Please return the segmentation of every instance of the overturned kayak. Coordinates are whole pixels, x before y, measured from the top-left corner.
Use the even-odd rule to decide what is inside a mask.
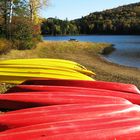
[[[77,80],[61,79],[54,79],[50,80],[42,79],[34,79],[32,80],[28,80],[22,83],[22,85],[42,85],[59,86],[63,86],[80,87],[93,88],[102,89],[113,90],[117,91],[128,92],[138,94],[140,94],[140,92],[138,88],[134,85],[132,84],[128,84],[113,82],[97,81],[81,80]]]
[[[22,66],[23,65],[18,66],[8,65],[4,65],[0,66],[0,71],[3,72],[1,71],[6,72],[20,72],[24,73],[22,72],[26,73],[27,72],[34,73],[41,72],[39,73],[43,72],[41,73],[47,73],[47,71],[52,70],[57,70],[55,71],[59,70],[62,71],[75,72],[73,71],[78,72],[83,73],[83,74],[91,76],[96,74],[92,72],[92,71],[84,69],[80,71],[76,70],[77,69],[68,68],[64,68],[60,66],[59,67],[53,66],[44,66],[46,67],[42,66],[38,66],[34,65],[36,66],[32,65],[34,66],[31,65],[27,66],[29,65],[25,66],[24,65]]]
[[[32,72],[32,73],[37,71],[38,72],[42,72],[46,73],[48,69],[49,70],[54,70],[69,71],[73,71],[71,70],[82,73],[89,76],[95,75],[95,73],[89,70],[80,68],[79,67],[77,68],[76,66],[70,67],[65,67],[61,65],[58,66],[54,65],[44,65],[46,66],[38,65],[0,65],[0,71],[14,72],[18,71],[16,72]]]
[[[103,96],[93,95],[89,94],[85,95],[78,95],[64,94],[59,94],[55,92],[49,92],[46,94],[39,94],[22,93],[4,94],[0,94],[0,109],[20,109],[24,108],[40,106],[51,105],[68,104],[85,103],[91,103],[95,105],[104,104],[121,104],[119,103],[125,104],[129,104],[131,103],[127,100],[119,97]]]
[[[95,75],[95,73],[89,70],[88,70],[83,66],[75,62],[67,60],[59,59],[49,59],[41,58],[43,59],[39,58],[41,59],[21,59],[5,60],[1,60],[0,63],[0,71],[1,71],[5,70],[4,71],[8,70],[9,67],[9,71],[11,68],[11,71],[15,69],[19,69],[18,68],[23,71],[26,71],[26,69],[30,69],[30,71],[34,71],[36,69],[45,69],[43,70],[48,69],[54,69],[58,70],[63,69],[70,70],[74,70],[81,73],[91,76],[91,75]]]
[[[44,95],[49,93],[47,92],[52,92],[53,94],[60,95],[58,94],[63,95],[80,96],[88,96],[92,95],[101,96],[107,96],[120,97],[126,99],[131,102],[135,104],[136,104],[140,105],[140,94],[135,94],[124,92],[114,91],[101,89],[85,88],[62,86],[47,86],[31,85],[18,85],[18,86],[11,88],[11,92],[9,89],[9,92],[18,93],[19,91],[19,94],[27,94],[25,93],[34,94],[42,94]],[[7,92],[8,94],[8,91]]]
[[[77,120],[88,119],[93,119],[102,118],[108,117],[116,119],[121,117],[121,118],[125,117],[134,118],[139,116],[140,114],[140,109],[138,106],[131,104],[117,104],[119,105],[114,104],[110,105],[111,104],[103,105],[95,105],[97,106],[91,105],[78,104],[76,105],[60,105],[45,107],[39,107],[35,109],[34,108],[14,111],[14,112],[2,114],[0,116],[0,120],[1,128],[0,126],[1,131],[2,131],[14,128],[32,125],[44,123],[58,122],[63,121]],[[100,123],[102,122],[98,122],[96,123]]]
[[[44,65],[50,63],[50,64],[54,63],[52,64],[59,64],[57,63],[65,64],[76,65],[84,69],[87,69],[85,67],[81,65],[76,62],[68,60],[62,59],[58,59],[44,58],[32,58],[28,59],[17,59],[3,60],[0,61],[0,65],[14,65],[12,64],[17,65],[23,64],[21,65],[32,64],[36,65],[34,64],[39,65],[37,64]]]
[[[28,72],[24,73],[20,72],[8,72],[0,71],[0,82],[9,83],[19,84],[25,81],[25,80],[37,78],[50,79],[68,79],[79,80],[77,79],[84,80],[90,80],[94,81],[94,79],[88,76],[78,72],[74,71],[70,70],[72,71],[68,71],[52,70],[48,70],[46,73],[37,71],[35,72]]]
[[[121,134],[127,134],[128,136],[140,132],[140,129],[136,129],[139,127],[140,127],[140,118],[136,117],[137,118],[129,118],[123,117],[125,118],[117,117],[119,118],[113,117],[115,118],[103,118],[97,119],[99,118],[93,119],[88,119],[69,121],[60,122],[48,123],[36,125],[14,129],[1,133],[0,138],[0,139],[4,140],[17,139],[34,139],[44,137],[47,139],[51,137],[57,139],[57,135],[63,139],[65,140],[62,136],[74,134],[74,135],[78,133],[83,133],[92,131],[93,132],[92,135],[89,135],[88,138],[93,138],[93,136],[96,138],[95,136],[101,135],[100,130],[105,130],[105,132],[108,130],[114,129],[118,132],[112,134],[112,131],[110,131],[109,135],[104,135],[104,137],[108,137],[117,136],[124,136]],[[119,129],[123,128],[122,129],[126,128],[124,129],[126,130],[120,133]],[[130,131],[130,129],[135,129],[135,131]],[[81,137],[81,138],[85,139],[87,137]],[[75,138],[77,139],[77,134]],[[94,133],[97,132],[99,133]],[[105,134],[107,133],[102,133]]]
[[[116,106],[118,107],[123,106],[128,108],[131,107],[135,107],[135,109],[139,110],[139,106],[133,104],[129,102],[125,104],[124,103],[122,104],[123,103],[118,104],[114,103],[115,104],[99,104],[101,105],[97,104],[97,105],[90,103],[70,104],[59,105],[47,106],[36,107],[24,109],[17,110],[13,111],[9,111],[3,114],[0,115],[5,115],[9,114],[18,115],[21,113],[27,114],[33,112],[31,113],[36,112],[50,112],[54,111],[54,112],[62,110],[74,110],[87,108],[92,107],[93,109],[93,107],[98,109],[99,108],[106,107],[104,108],[108,107],[106,108],[111,107],[116,107]]]
[[[80,132],[81,131],[74,133],[76,132],[71,133],[63,134],[48,136],[44,134],[44,136],[40,136],[39,138],[34,138],[34,140],[47,140],[45,139],[50,140],[75,140],[73,139],[80,140],[84,140],[82,139],[87,140],[139,140],[140,134],[140,128],[139,123],[135,125],[135,122],[133,126],[133,124],[127,126],[121,127],[121,124],[120,127],[108,128],[107,127],[103,129],[93,130],[88,131],[84,131]]]
[[[26,80],[31,79],[37,78],[52,79],[64,79],[83,80],[95,80],[88,76],[96,75],[95,74],[95,73],[89,70],[88,70],[83,66],[75,62],[66,60],[56,59],[47,59],[43,58],[45,59],[21,59],[5,60],[1,60],[0,63],[0,82],[6,83],[10,83],[19,84]]]

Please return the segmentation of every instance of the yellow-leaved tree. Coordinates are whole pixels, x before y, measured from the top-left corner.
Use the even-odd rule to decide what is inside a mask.
[[[39,10],[47,6],[48,5],[48,1],[50,0],[29,0],[29,7],[30,17],[33,23],[36,24],[40,23],[39,12]]]

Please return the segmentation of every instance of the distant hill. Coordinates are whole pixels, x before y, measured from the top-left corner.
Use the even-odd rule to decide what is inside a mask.
[[[53,18],[46,19],[42,24],[42,32],[43,34],[56,35],[65,35],[84,34],[139,34],[140,36],[140,2],[138,3],[137,3],[126,5],[111,9],[106,10],[101,12],[97,12],[91,13],[88,15],[84,17],[70,21],[66,20],[61,20]]]

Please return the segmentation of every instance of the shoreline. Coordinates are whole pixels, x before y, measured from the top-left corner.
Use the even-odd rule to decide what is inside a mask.
[[[59,37],[60,36],[64,37],[73,36],[94,36],[92,35],[101,36],[140,36],[140,34],[75,34],[71,35],[55,35],[55,37]],[[41,35],[44,37],[54,37],[54,35]]]
[[[31,50],[23,50],[25,51],[17,50],[11,50],[8,54],[0,56],[0,59],[4,59],[25,58],[54,58],[65,59],[74,61],[83,65],[88,69],[94,71],[97,75],[93,77],[97,80],[127,83],[136,85],[140,90],[140,69],[124,66],[107,61],[107,60],[100,55],[102,54],[104,49],[113,45],[111,44],[103,43],[83,42],[77,41],[79,42],[69,41],[54,41],[56,42],[50,41],[43,41],[37,45],[37,47]],[[0,92],[5,91],[8,87],[12,85],[0,85]]]
[[[105,56],[110,54],[114,51],[116,51],[116,48],[113,46],[115,46],[113,43],[112,45],[103,49],[101,55],[98,56],[104,61],[106,62],[104,63],[109,63],[113,65],[115,65],[121,67],[130,68],[138,70],[140,70],[140,68],[138,67],[129,66],[117,63],[115,63],[113,62],[108,60]],[[108,49],[108,48],[110,48],[109,52]],[[106,52],[107,50],[107,54]]]
[[[100,56],[104,61],[112,64],[112,65],[116,65],[116,66],[129,68],[131,69],[132,68],[133,69],[140,70],[140,68],[138,67],[129,66],[121,64],[115,63],[111,61],[110,61],[103,56]]]
[[[63,41],[71,39],[71,38],[76,40],[79,41],[83,41],[101,43],[111,43],[113,44],[115,49],[116,49],[116,52],[113,52],[111,55],[105,56],[105,60],[106,58],[107,60],[117,64],[122,65],[129,67],[135,68],[140,68],[139,58],[140,58],[138,53],[139,49],[139,37],[132,37],[132,35],[127,35],[131,37],[125,37],[127,36],[125,35],[120,35],[123,37],[117,37],[119,35],[115,35],[116,37],[113,37],[111,34],[111,37],[107,37],[103,34],[98,36],[101,36],[99,37],[96,35],[85,35],[65,36],[57,36],[59,37],[58,40],[56,35],[56,37],[52,36],[44,37],[44,42],[45,40],[56,41]],[[134,48],[134,49],[131,48],[135,47]],[[130,38],[130,40],[128,39]],[[86,37],[83,37],[84,36]]]
[[[114,47],[115,46],[115,44],[112,44],[112,46],[111,47],[104,48],[102,55],[99,56],[102,57],[102,59],[103,59],[108,62],[120,66],[121,67],[133,68],[134,69],[140,70],[140,67],[130,66],[129,65],[125,65],[125,64],[119,64],[119,63],[115,63],[115,62],[111,61],[107,58],[105,56],[111,54],[112,52],[116,51],[116,48]],[[107,49],[110,48],[110,50]],[[107,50],[107,53],[106,53]],[[112,48],[111,48],[112,47]]]
[[[114,63],[110,61],[109,61],[102,56],[103,55],[99,55],[97,56],[98,58],[96,59],[100,60],[97,62],[103,63],[104,67],[108,66],[107,70],[105,67],[104,69],[97,67],[97,71],[96,71],[98,74],[97,79],[102,81],[102,77],[99,76],[101,72],[103,74],[104,72],[104,77],[103,79],[106,81],[119,82],[131,84],[132,84],[136,85],[140,90],[140,69],[135,67],[131,67]],[[112,77],[113,78],[108,78],[108,76]]]

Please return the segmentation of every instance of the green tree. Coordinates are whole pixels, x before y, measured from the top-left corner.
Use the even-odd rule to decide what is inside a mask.
[[[16,49],[22,50],[27,49],[29,49],[35,45],[35,42],[33,41],[34,27],[30,22],[30,20],[26,18],[22,17],[24,18],[14,17],[12,27],[12,33],[13,37],[12,39],[13,43],[13,47]]]

